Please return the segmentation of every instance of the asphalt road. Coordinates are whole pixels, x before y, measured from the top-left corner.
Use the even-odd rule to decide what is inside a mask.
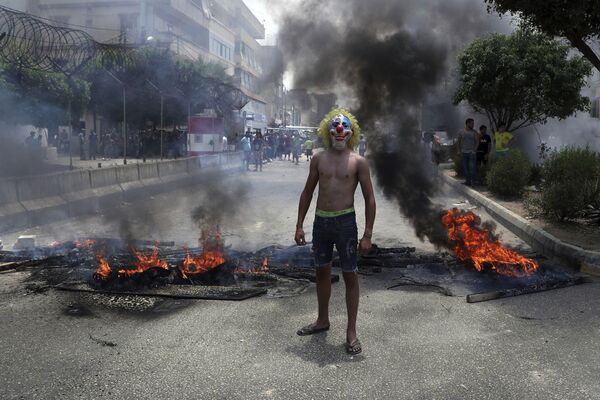
[[[600,284],[594,283],[532,295],[468,305],[463,297],[444,297],[437,293],[414,290],[387,290],[395,271],[385,271],[380,274],[360,277],[362,287],[358,332],[365,351],[354,358],[344,354],[345,314],[343,283],[335,284],[331,303],[331,331],[311,337],[299,337],[294,332],[315,317],[315,287],[296,297],[277,299],[261,297],[240,302],[147,300],[145,311],[116,309],[99,297],[52,291],[34,295],[23,287],[27,273],[0,273],[0,398],[5,399],[342,399],[600,399]],[[240,198],[235,219],[232,206],[222,227],[227,244],[234,248],[255,249],[272,244],[291,245],[298,198],[308,170],[306,161],[298,166],[279,161],[264,167],[264,172],[248,172],[237,178],[222,178],[224,184],[232,186],[238,178],[249,185],[248,192]],[[131,231],[142,238],[156,238],[194,244],[199,233],[190,215],[207,186],[200,181],[197,187],[156,196],[137,204],[122,204],[118,218],[98,215],[35,228],[3,237],[5,244],[21,233],[37,234],[40,242],[87,235],[117,235],[125,214],[131,221]],[[378,216],[373,240],[383,246],[412,245],[425,252],[434,250],[417,239],[395,205],[378,194]],[[443,193],[436,201],[448,207],[462,200],[454,193]],[[514,246],[523,245],[517,238],[500,228],[504,242]],[[75,316],[65,311],[74,305],[86,304],[85,312]],[[356,206],[361,225],[364,206],[358,193]]]

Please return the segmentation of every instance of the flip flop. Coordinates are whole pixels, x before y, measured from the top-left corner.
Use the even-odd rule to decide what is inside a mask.
[[[312,335],[318,333],[326,331],[328,331],[330,327],[329,325],[325,327],[316,328],[313,323],[304,327],[303,327],[297,331],[297,335],[302,336]]]
[[[357,338],[355,341],[351,343],[347,342],[346,345],[346,352],[351,355],[356,355],[361,353],[362,349],[360,341]]]

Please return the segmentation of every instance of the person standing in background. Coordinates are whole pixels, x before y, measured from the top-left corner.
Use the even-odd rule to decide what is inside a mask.
[[[241,148],[244,154],[243,163],[244,166],[245,164],[246,170],[249,170],[249,166],[251,161],[252,145],[252,141],[251,136],[249,130],[240,141]]]
[[[477,151],[477,155],[476,160],[478,169],[486,166],[488,162],[491,149],[492,140],[490,135],[487,132],[487,128],[485,125],[481,125],[479,129],[479,141]]]
[[[226,136],[224,135],[222,138],[222,152],[224,152],[228,151],[228,140]]]
[[[458,137],[458,146],[461,158],[466,181],[464,182],[468,186],[473,186],[477,177],[476,164],[476,153],[479,142],[479,136],[478,132],[474,130],[474,121],[472,118],[468,118],[465,122],[465,129],[459,132]]]
[[[89,139],[89,156],[90,160],[96,160],[98,141],[97,143],[98,137],[97,133],[93,130],[90,132]]]
[[[303,146],[307,158],[307,162],[311,160],[313,153],[313,149],[314,145],[312,140],[309,138],[304,142]]]
[[[496,157],[501,158],[505,157],[508,153],[511,146],[514,140],[513,134],[506,130],[506,126],[502,121],[498,125],[498,130],[495,134],[495,143]]]
[[[363,134],[362,136],[361,134],[358,148],[359,152],[359,155],[363,157],[364,157],[366,150],[366,141]]]
[[[261,132],[257,132],[256,136],[253,141],[252,144],[253,156],[254,154],[255,167],[254,171],[256,171],[260,168],[261,173],[262,171],[262,158],[263,146],[264,144],[262,134]]]

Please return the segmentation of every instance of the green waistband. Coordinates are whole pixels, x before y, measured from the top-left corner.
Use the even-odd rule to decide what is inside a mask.
[[[342,210],[336,211],[325,211],[317,209],[316,210],[315,214],[320,217],[327,218],[337,217],[355,212],[355,211],[354,207],[353,207]]]

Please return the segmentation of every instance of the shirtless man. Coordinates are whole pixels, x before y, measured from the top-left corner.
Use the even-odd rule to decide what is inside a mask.
[[[344,109],[337,109],[330,112],[320,125],[319,134],[327,150],[316,154],[311,161],[309,175],[304,189],[300,197],[295,239],[298,245],[306,245],[303,223],[312,199],[315,187],[319,182],[319,188],[316,214],[313,227],[313,248],[315,256],[318,309],[318,316],[315,322],[300,329],[297,334],[302,336],[327,331],[330,327],[328,309],[331,290],[330,278],[334,243],[338,252],[346,288],[346,303],[348,316],[346,352],[353,355],[361,353],[362,349],[356,333],[356,324],[359,300],[359,288],[357,270],[357,248],[362,253],[366,253],[370,250],[372,233],[376,210],[376,204],[367,161],[353,151],[360,139],[360,129],[354,117]],[[366,221],[364,233],[359,243],[357,240],[357,228],[354,209],[354,195],[359,182],[366,204]]]

